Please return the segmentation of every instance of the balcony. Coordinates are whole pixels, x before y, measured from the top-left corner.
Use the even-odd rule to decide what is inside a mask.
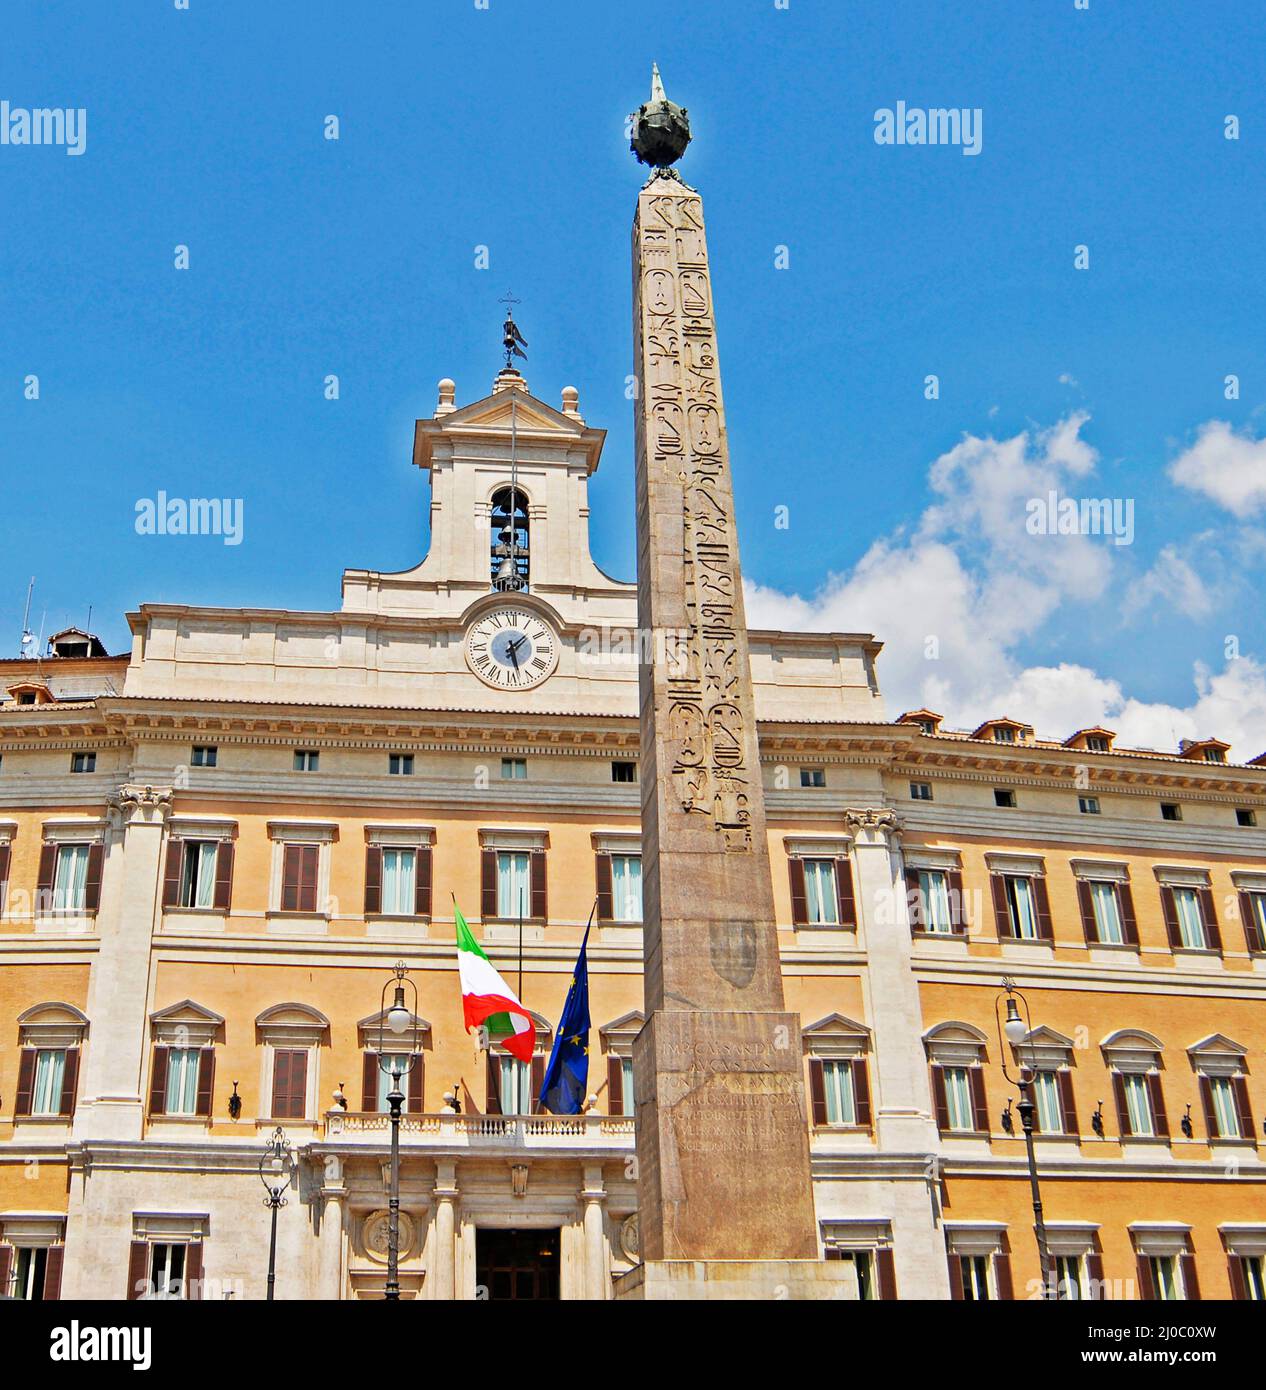
[[[511,1116],[442,1113],[401,1115],[400,1132],[401,1148],[480,1154],[516,1152],[546,1156],[553,1152],[573,1156],[583,1152],[628,1154],[634,1147],[634,1118],[594,1114],[566,1116],[549,1115]],[[382,1146],[390,1141],[390,1116],[384,1113],[350,1112],[334,1109],[325,1114],[324,1141],[341,1146]]]

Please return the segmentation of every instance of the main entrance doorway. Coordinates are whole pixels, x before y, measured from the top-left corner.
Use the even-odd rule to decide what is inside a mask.
[[[491,1300],[557,1300],[559,1296],[559,1229],[522,1230],[481,1228],[476,1231],[476,1271],[479,1296]]]

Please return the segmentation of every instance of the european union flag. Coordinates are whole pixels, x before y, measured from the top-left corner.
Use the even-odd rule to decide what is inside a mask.
[[[540,1107],[556,1115],[581,1114],[586,1096],[588,1075],[588,1046],[590,1027],[589,996],[586,951],[589,928],[588,924],[563,1009],[539,1099]]]

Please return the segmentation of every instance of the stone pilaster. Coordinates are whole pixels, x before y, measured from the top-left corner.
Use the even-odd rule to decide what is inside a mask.
[[[336,1155],[330,1154],[323,1159],[325,1165],[319,1235],[318,1279],[319,1299],[337,1302],[343,1295],[344,1216],[347,1191],[343,1181],[342,1159]]]
[[[429,1298],[450,1302],[455,1298],[456,1278],[455,1245],[456,1204],[459,1194],[456,1179],[456,1160],[440,1160],[437,1164],[436,1182],[433,1192],[433,1217],[430,1244],[429,1268],[426,1282],[430,1289]]]
[[[604,1300],[610,1297],[610,1260],[604,1226],[604,1205],[607,1198],[601,1164],[584,1164],[583,1169],[583,1185],[579,1194],[583,1207],[583,1218],[585,1261],[585,1298],[592,1301]]]

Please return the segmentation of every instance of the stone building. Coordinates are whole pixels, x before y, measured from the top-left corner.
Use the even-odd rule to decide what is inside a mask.
[[[637,1258],[631,1046],[642,1022],[636,588],[600,571],[588,550],[588,486],[605,441],[567,387],[556,410],[507,370],[486,396],[459,407],[451,380],[416,431],[414,462],[430,479],[431,550],[413,571],[345,571],[341,607],[331,613],[145,605],[130,616],[132,654],[115,658],[72,633],[58,654],[0,664],[0,1278],[19,1297],[261,1297],[270,1235],[258,1165],[278,1125],[294,1147],[293,1185],[279,1217],[278,1298],[379,1297],[385,1281],[386,1086],[376,1059],[382,989],[399,959],[417,986],[421,1048],[403,1123],[401,1281],[406,1297],[602,1297]],[[1266,1017],[1266,765],[1235,765],[1215,738],[1168,753],[1118,748],[1105,728],[1054,741],[1003,715],[956,733],[927,709],[889,717],[879,690],[880,642],[868,634],[752,631],[750,644],[787,1006],[802,1018],[815,1203],[823,1252],[853,1262],[863,1297],[1029,1297],[1039,1273],[1024,1151],[994,1010],[1005,976],[1027,997],[1048,1242],[1070,1296],[1264,1297]],[[454,942],[454,900],[537,1021],[537,1059],[528,1067],[463,1031]],[[532,1101],[594,900],[591,945],[590,1107],[579,1117],[533,1113]]]

